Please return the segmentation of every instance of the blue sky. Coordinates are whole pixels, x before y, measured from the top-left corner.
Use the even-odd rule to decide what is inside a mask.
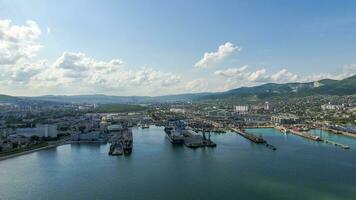
[[[283,0],[249,1],[153,1],[92,1],[64,0],[0,1],[0,20],[12,20],[7,30],[14,26],[26,26],[26,20],[33,20],[41,31],[32,42],[43,46],[33,55],[11,63],[15,67],[7,66],[2,67],[9,75],[1,77],[3,93],[33,95],[47,94],[51,93],[62,94],[100,93],[122,95],[155,95],[185,92],[210,91],[220,91],[236,87],[262,84],[268,82],[311,81],[321,78],[341,78],[356,72],[356,1],[287,1]],[[117,73],[138,81],[128,84],[124,76],[117,80],[112,76],[110,82],[103,77],[92,76],[101,73],[93,66],[80,66],[103,62],[105,68],[112,59],[123,61]],[[204,67],[194,67],[197,62],[203,58],[204,53],[218,52],[218,47],[230,42],[235,49]],[[88,83],[80,82],[72,77],[68,78],[68,66],[65,70],[61,64],[70,62],[66,59],[78,56],[85,61],[78,63],[72,63],[70,70],[87,69],[89,73],[81,74],[80,80],[86,79]],[[46,60],[44,66],[37,66],[35,72],[28,64],[32,65],[40,60]],[[19,70],[26,80],[16,81],[8,78],[18,76]],[[34,85],[39,82],[45,85],[46,81],[51,81],[49,88],[42,88]],[[43,76],[58,80],[44,80]],[[171,80],[172,84],[162,83],[167,80]],[[280,76],[272,76],[280,72]],[[61,77],[54,76],[61,73]]]

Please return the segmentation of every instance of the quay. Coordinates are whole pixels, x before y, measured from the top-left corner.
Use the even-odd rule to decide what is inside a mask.
[[[290,132],[291,133],[295,135],[303,137],[307,139],[309,139],[315,141],[322,141],[322,140],[319,136],[315,136],[310,134],[306,132],[302,132],[295,130],[291,129]]]
[[[243,126],[243,128],[249,129],[254,128],[258,128],[256,129],[261,128],[274,128],[274,126],[272,125],[257,125],[255,126]]]
[[[74,144],[89,143],[98,143],[102,144],[106,142],[100,141],[57,141],[55,142],[48,142],[48,145],[41,147],[32,149],[19,152],[3,156],[0,156],[0,161],[15,157],[24,155],[32,153],[39,151],[48,149],[53,148],[55,148],[59,146],[70,144]]]
[[[210,140],[210,134],[208,131],[208,138],[206,138],[205,133],[206,132],[203,132],[203,136],[199,135],[195,135],[194,132],[190,131],[191,130],[187,130],[183,133],[184,137],[184,145],[190,148],[208,147],[216,147],[216,143]]]
[[[286,128],[282,126],[274,126],[274,128],[282,133],[284,133],[285,134],[289,132],[290,131]]]
[[[250,134],[240,129],[235,128],[231,128],[231,130],[235,132],[249,140],[255,143],[266,143],[266,141],[261,137],[254,136],[253,134]]]
[[[330,128],[325,127],[321,127],[322,130],[325,130],[331,132],[335,134],[340,134],[351,137],[356,138],[356,134],[354,134],[352,133],[339,130],[337,130]]]

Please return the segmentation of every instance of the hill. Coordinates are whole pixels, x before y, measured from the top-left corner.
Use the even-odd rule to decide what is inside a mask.
[[[253,101],[264,100],[269,99],[291,97],[295,97],[315,95],[352,95],[356,94],[356,75],[347,78],[342,80],[338,80],[324,79],[319,81],[303,83],[284,83],[286,84],[269,83],[258,86],[250,87],[243,87],[235,89],[220,93],[215,93],[199,99],[202,100],[226,100]]]
[[[283,83],[285,84],[269,83],[252,87],[242,87],[223,92],[213,93],[193,93],[158,96],[154,97],[146,96],[114,96],[98,94],[92,95],[50,95],[34,97],[15,97],[4,95],[0,95],[0,102],[14,102],[19,100],[24,101],[39,101],[63,103],[86,103],[109,104],[131,104],[154,103],[176,102],[183,101],[244,101],[249,102],[254,101],[275,100],[279,100],[287,98],[299,97],[315,95],[356,95],[356,75],[340,80],[325,79],[313,82],[301,83],[296,82],[294,83]]]
[[[18,99],[19,98],[7,95],[0,94],[0,103],[9,103],[17,101]]]

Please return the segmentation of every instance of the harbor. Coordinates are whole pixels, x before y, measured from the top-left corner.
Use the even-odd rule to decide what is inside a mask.
[[[356,142],[344,136],[330,136],[329,140],[350,144],[350,150],[342,151],[327,144],[301,140],[298,136],[292,135],[285,137],[273,128],[249,129],[244,130],[253,135],[261,134],[265,140],[276,146],[278,150],[273,152],[262,144],[255,144],[234,132],[228,131],[224,134],[211,134],[211,140],[219,146],[215,148],[198,148],[193,151],[183,145],[173,145],[167,138],[164,128],[151,125],[149,128],[132,127],[134,149],[129,156],[107,156],[110,144],[90,143],[67,144],[4,160],[0,162],[0,169],[12,169],[0,171],[0,193],[4,199],[90,199],[94,197],[102,200],[108,193],[120,199],[130,199],[130,195],[140,190],[142,195],[136,200],[151,199],[186,199],[186,193],[198,196],[203,199],[232,199],[236,198],[247,199],[264,199],[267,194],[277,194],[274,199],[294,200],[288,195],[281,194],[281,187],[270,187],[266,189],[264,185],[256,185],[250,189],[255,183],[261,183],[267,179],[269,184],[295,185],[296,187],[282,187],[293,193],[300,193],[300,198],[307,199],[311,196],[316,199],[322,199],[331,192],[341,194],[333,199],[352,199],[355,194],[351,189],[356,178],[353,172],[356,164],[355,157],[355,150]],[[345,188],[333,187],[318,184],[315,175],[330,183],[334,183],[340,179],[345,180]],[[27,194],[20,193],[16,195],[10,191],[14,187],[19,189],[28,190]],[[206,192],[205,188],[214,183],[214,192]],[[178,193],[171,187],[179,187],[186,192]],[[58,176],[57,171],[64,171],[69,174],[65,176]],[[325,159],[319,155],[331,156],[335,159]],[[32,172],[34,176],[22,176],[27,172]],[[153,180],[150,186],[147,190],[147,180]],[[52,177],[54,181],[48,181],[42,177]],[[247,187],[236,187],[236,185],[247,185]],[[287,172],[293,167],[293,174]],[[297,164],[306,162],[310,165]],[[299,152],[302,148],[303,154]]]

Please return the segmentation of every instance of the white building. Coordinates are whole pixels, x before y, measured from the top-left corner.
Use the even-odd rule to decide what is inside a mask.
[[[235,106],[235,111],[241,113],[245,113],[249,111],[249,106],[247,105],[237,105],[239,106]]]
[[[343,105],[333,105],[329,102],[328,104],[321,105],[321,109],[324,110],[334,110],[343,108]]]
[[[36,127],[38,133],[44,137],[49,137],[56,138],[58,134],[57,127],[56,125],[42,124],[37,124]]]
[[[264,109],[265,110],[270,110],[270,107],[269,102],[265,102]]]
[[[185,109],[179,108],[170,108],[170,112],[179,113],[185,114],[183,113],[185,113]]]

